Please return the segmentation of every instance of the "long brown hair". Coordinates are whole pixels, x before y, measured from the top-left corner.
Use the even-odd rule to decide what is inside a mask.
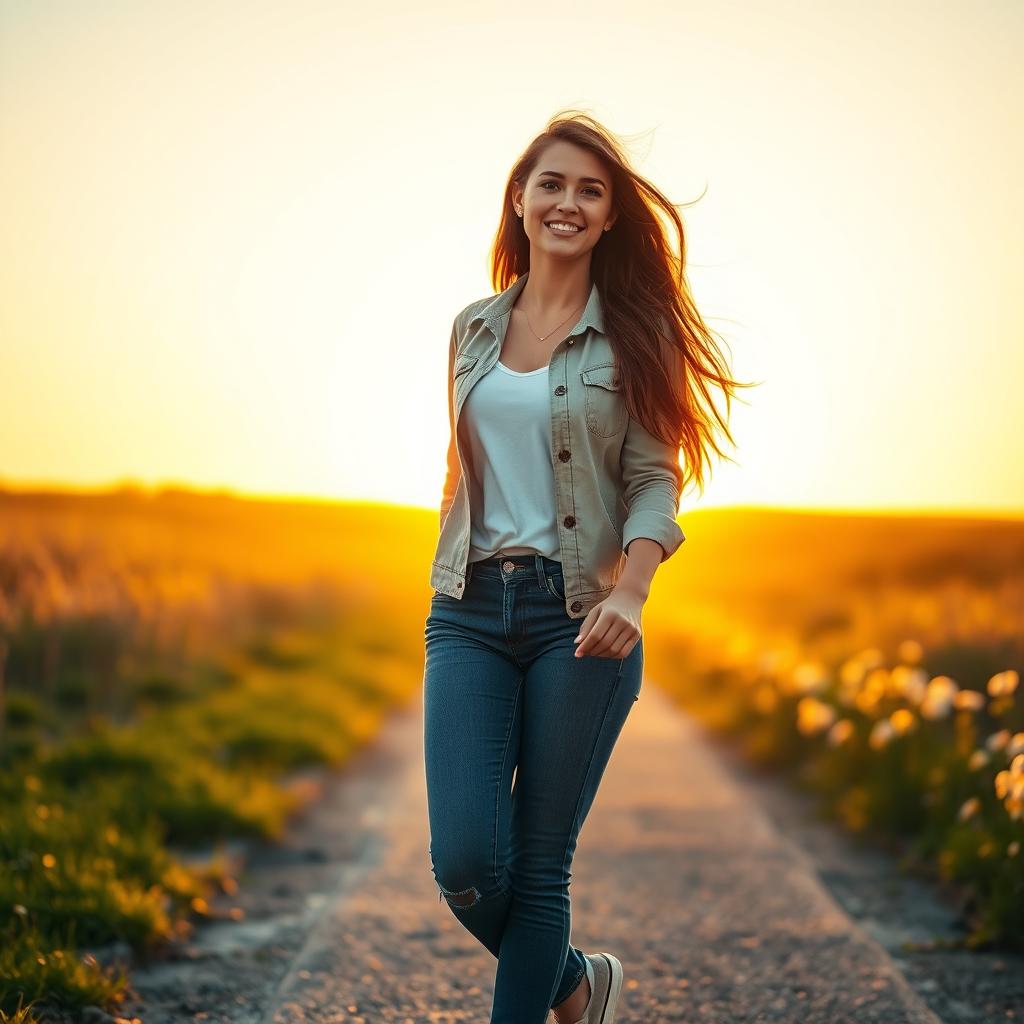
[[[523,186],[549,144],[562,139],[590,151],[603,162],[612,178],[612,204],[619,213],[612,228],[603,234],[591,252],[591,275],[600,292],[608,334],[615,353],[618,374],[629,414],[662,441],[683,447],[685,467],[679,474],[680,491],[691,479],[703,493],[705,472],[710,450],[727,459],[715,440],[716,426],[734,444],[726,422],[710,397],[711,385],[717,385],[725,395],[727,416],[734,389],[754,385],[731,380],[715,337],[698,312],[687,281],[685,232],[675,204],[631,167],[620,143],[599,122],[583,112],[568,110],[555,115],[514,164],[506,186],[501,218],[490,255],[492,285],[501,292],[529,269],[530,244],[521,220],[515,215],[512,198],[513,185]],[[669,232],[659,213],[670,223],[679,241],[675,249],[670,245]]]

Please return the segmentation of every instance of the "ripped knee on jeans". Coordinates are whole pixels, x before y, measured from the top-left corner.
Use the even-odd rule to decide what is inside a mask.
[[[443,896],[453,908],[465,908],[475,905],[481,898],[480,892],[474,885],[468,888],[459,892],[450,892],[439,885],[439,901]]]

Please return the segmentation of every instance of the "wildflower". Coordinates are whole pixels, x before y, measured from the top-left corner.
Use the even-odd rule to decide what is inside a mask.
[[[987,739],[985,744],[988,750],[994,752],[1005,748],[1009,742],[1011,735],[1008,729],[1002,729],[990,735]]]
[[[923,718],[934,719],[945,718],[949,714],[950,708],[959,689],[954,680],[947,676],[935,676],[927,685],[924,699],[921,705],[920,712]]]
[[[838,671],[838,676],[842,689],[854,692],[860,685],[868,668],[859,658],[849,658],[841,664]]]
[[[965,801],[960,808],[958,814],[958,820],[964,822],[976,815],[980,809],[981,805],[978,797],[972,796]]]
[[[45,853],[42,857],[42,865],[48,869],[55,867],[57,862],[55,856],[51,853]]]
[[[889,717],[889,720],[895,735],[904,735],[914,727],[915,721],[913,713],[909,710],[904,708],[896,709]]]
[[[797,692],[806,693],[818,693],[824,689],[828,681],[828,672],[820,662],[804,662],[795,667],[792,674],[792,681]]]
[[[971,770],[977,770],[986,766],[990,762],[990,757],[987,751],[983,749],[976,749],[970,756],[968,760],[968,768]]]
[[[894,695],[905,697],[910,703],[919,704],[924,698],[927,691],[927,675],[922,669],[903,665],[899,665],[893,668],[891,675],[891,682]]]
[[[885,669],[873,669],[866,677],[855,699],[855,707],[866,715],[870,716],[886,693],[887,689],[888,674]]]
[[[874,749],[880,749],[887,745],[892,738],[893,734],[893,728],[889,718],[884,718],[875,722],[869,735],[869,745]]]
[[[1017,671],[1011,669],[996,674],[989,679],[987,685],[988,694],[993,697],[1007,696],[1013,693],[1018,685],[1019,679]]]
[[[854,723],[849,718],[844,718],[835,722],[830,729],[827,737],[828,743],[832,746],[839,746],[848,741],[854,734],[855,730]]]
[[[972,690],[961,690],[955,694],[953,701],[954,706],[959,710],[965,710],[974,711],[979,710],[984,706],[985,702],[984,696],[980,692]]]
[[[798,702],[797,709],[798,720],[797,725],[800,732],[805,735],[811,735],[822,731],[830,727],[835,720],[836,715],[835,711],[830,705],[812,697],[804,697]]]

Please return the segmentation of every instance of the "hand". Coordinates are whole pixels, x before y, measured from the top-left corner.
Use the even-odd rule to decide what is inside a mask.
[[[646,597],[633,591],[616,587],[603,601],[594,606],[584,619],[578,635],[573,642],[579,643],[574,655],[577,659],[588,655],[618,659],[627,657],[641,637],[641,615]]]

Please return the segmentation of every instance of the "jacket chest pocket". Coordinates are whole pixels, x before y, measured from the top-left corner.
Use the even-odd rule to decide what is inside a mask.
[[[579,372],[584,384],[585,411],[588,429],[597,436],[610,437],[622,432],[626,426],[627,412],[624,399],[619,386],[615,379],[615,363],[607,363],[583,369]]]

